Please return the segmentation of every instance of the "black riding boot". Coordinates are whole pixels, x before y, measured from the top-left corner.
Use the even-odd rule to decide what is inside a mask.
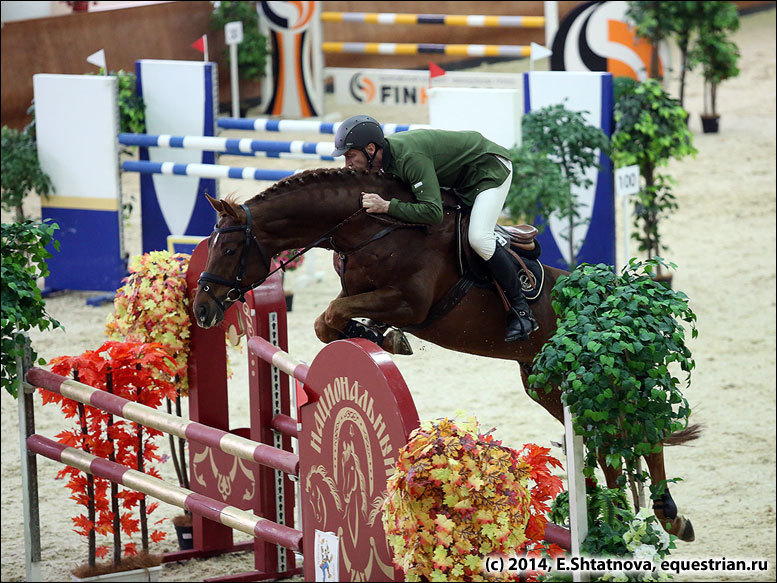
[[[508,251],[497,244],[495,254],[486,263],[492,276],[504,292],[511,307],[505,342],[528,339],[531,332],[538,329],[538,324],[534,318],[523,294],[519,280],[517,269]]]

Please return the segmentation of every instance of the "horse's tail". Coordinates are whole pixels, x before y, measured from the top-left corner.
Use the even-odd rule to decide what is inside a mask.
[[[667,446],[683,445],[689,442],[700,438],[702,431],[702,425],[698,424],[692,424],[684,429],[676,432],[671,435],[664,441],[664,445]]]

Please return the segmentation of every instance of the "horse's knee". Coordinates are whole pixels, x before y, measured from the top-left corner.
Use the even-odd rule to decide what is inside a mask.
[[[326,344],[339,338],[339,332],[326,324],[324,316],[323,314],[317,317],[314,324],[314,330],[319,340]]]

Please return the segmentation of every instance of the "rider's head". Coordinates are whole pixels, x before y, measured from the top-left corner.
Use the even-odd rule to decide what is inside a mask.
[[[339,126],[335,136],[335,149],[331,155],[336,156],[345,155],[346,166],[369,170],[373,170],[373,163],[378,153],[385,145],[384,135],[380,124],[370,116],[364,115],[357,115],[347,119]]]

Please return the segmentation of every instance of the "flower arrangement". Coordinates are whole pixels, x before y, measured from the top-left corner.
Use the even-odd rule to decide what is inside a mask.
[[[58,472],[57,479],[69,477],[66,487],[72,492],[71,498],[87,510],[73,519],[75,532],[87,538],[89,545],[88,562],[73,572],[77,578],[159,564],[162,556],[149,556],[149,542],[159,542],[165,538],[165,532],[158,530],[149,531],[148,518],[158,506],[158,502],[146,505],[146,496],[138,491],[120,490],[117,484],[90,474],[84,476],[80,470],[68,466]],[[157,408],[165,397],[175,396],[175,387],[154,372],[161,369],[171,375],[176,365],[171,366],[168,352],[159,344],[122,343],[108,341],[94,351],[88,351],[79,356],[63,356],[51,360],[52,372],[65,376],[72,374],[76,380],[134,402]],[[160,460],[154,439],[162,433],[126,420],[115,420],[112,414],[41,389],[43,404],[53,402],[59,404],[66,418],[78,417],[77,426],[57,435],[59,442],[156,477],[160,474],[150,463]],[[105,557],[111,549],[106,545],[96,546],[96,535],[113,535],[113,562],[97,566],[96,559]],[[141,531],[141,553],[135,542],[121,543],[122,532],[130,536]],[[139,520],[133,517],[135,507],[139,512]]]
[[[114,299],[114,312],[107,317],[106,334],[110,339],[137,342],[157,342],[163,345],[177,365],[172,374],[178,378],[178,385],[185,397],[188,388],[187,369],[190,333],[189,300],[187,295],[186,272],[190,256],[186,254],[172,254],[167,250],[150,252],[133,258],[129,266],[130,276],[126,278],[124,286],[119,289]]]
[[[409,442],[400,452],[395,474],[389,479],[383,517],[384,527],[397,564],[404,572],[408,581],[510,580],[516,578],[514,573],[483,573],[484,558],[492,554],[509,555],[519,553],[537,554],[547,552],[554,556],[564,553],[559,547],[542,543],[549,503],[562,488],[561,479],[550,474],[551,467],[561,467],[560,462],[547,454],[549,450],[529,443],[520,451],[505,447],[490,434],[482,435],[474,418],[456,423],[446,418],[435,422],[426,422],[411,434]]]

